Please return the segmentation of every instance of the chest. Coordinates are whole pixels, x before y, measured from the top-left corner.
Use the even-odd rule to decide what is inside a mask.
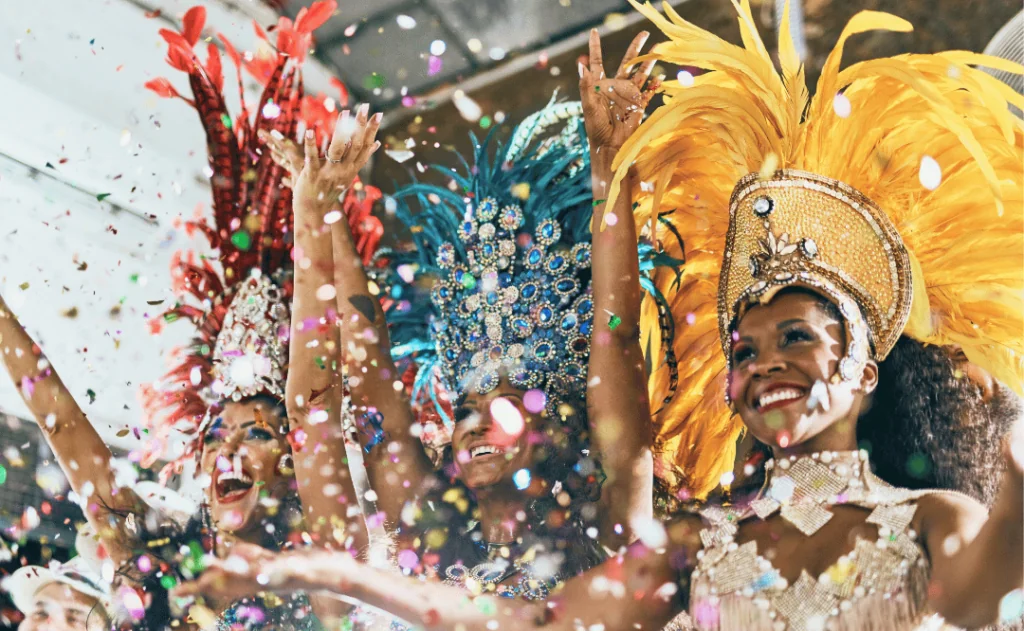
[[[777,513],[764,519],[731,515],[715,521],[700,534],[704,545],[697,568],[691,579],[690,610],[697,629],[720,631],[804,631],[808,629],[853,629],[873,631],[913,629],[926,612],[929,566],[910,526],[915,511],[913,503],[862,508],[858,506],[832,506],[829,520],[810,535]]]

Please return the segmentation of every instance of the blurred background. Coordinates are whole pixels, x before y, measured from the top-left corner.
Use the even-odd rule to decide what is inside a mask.
[[[180,101],[159,98],[142,85],[152,77],[167,76],[187,95],[188,87],[164,62],[166,48],[157,31],[180,26],[181,15],[196,3],[208,8],[206,37],[221,31],[240,49],[259,52],[252,22],[270,29],[281,16],[293,17],[309,2],[298,0],[8,0],[0,7],[0,289],[95,423],[129,468],[145,437],[139,430],[138,386],[162,375],[166,350],[187,341],[189,326],[155,327],[149,321],[172,301],[168,270],[172,252],[189,245],[179,221],[210,209],[204,134],[194,111]],[[429,178],[428,164],[456,165],[450,151],[470,152],[470,134],[507,133],[509,126],[552,99],[576,97],[577,59],[585,52],[588,29],[600,28],[606,59],[618,61],[632,37],[648,25],[624,0],[339,0],[339,11],[316,33],[315,58],[304,67],[307,93],[327,95],[342,107],[367,102],[384,114],[383,147],[363,178],[387,193],[412,177]],[[914,33],[857,35],[847,46],[844,64],[876,56],[949,49],[984,50],[1022,61],[1021,0],[793,0],[793,31],[812,86],[827,54],[848,19],[862,9],[890,11],[914,23]],[[9,553],[0,552],[5,567],[67,555],[79,509],[67,496],[66,483],[6,375],[0,375],[0,529]],[[687,19],[736,43],[739,39],[733,6],[728,0],[670,0],[670,4]],[[774,49],[782,0],[750,0],[768,50]],[[401,230],[380,210],[391,240],[402,239]],[[10,608],[0,605],[0,626],[17,618]],[[228,80],[228,106],[237,113],[237,100]],[[674,76],[680,68],[657,68],[655,74]],[[258,94],[256,82],[246,77],[250,98]]]

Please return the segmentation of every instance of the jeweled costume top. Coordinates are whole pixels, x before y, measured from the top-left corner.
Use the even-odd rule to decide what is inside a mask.
[[[814,99],[810,98],[785,14],[780,27],[779,74],[759,36],[747,1],[737,2],[742,46],[733,45],[693,26],[665,5],[666,18],[649,6],[635,5],[669,37],[651,53],[659,61],[707,69],[690,83],[665,82],[665,105],[654,112],[619,152],[611,198],[632,165],[643,185],[636,193],[638,227],[682,237],[683,278],[655,277],[680,322],[674,347],[682,376],[677,395],[665,405],[655,423],[658,472],[685,497],[704,497],[734,465],[734,445],[743,425],[728,407],[728,365],[734,328],[749,306],[770,301],[781,289],[798,286],[828,298],[842,311],[848,343],[834,379],[857,380],[868,358],[881,363],[902,334],[928,344],[961,346],[970,360],[1019,392],[1024,379],[1021,297],[1024,293],[1024,179],[1022,122],[1008,111],[1008,102],[1019,106],[1024,98],[969,63],[1021,71],[1016,64],[964,51],[869,60],[839,70],[845,39],[869,30],[909,31],[908,22],[882,12],[861,12],[850,21],[822,70]],[[863,455],[846,453],[775,464],[759,497],[749,508],[704,511],[703,551],[690,585],[690,613],[697,628],[710,630],[911,629],[930,622],[926,589],[930,570],[925,553],[910,527],[921,492],[890,487],[873,475]],[[742,521],[777,515],[810,536],[831,518],[831,506],[858,505],[878,531],[877,540],[857,542],[854,551],[820,576],[802,576],[788,585],[752,542],[736,544]],[[660,350],[655,343],[650,361],[657,366]],[[655,386],[669,381],[655,372]]]

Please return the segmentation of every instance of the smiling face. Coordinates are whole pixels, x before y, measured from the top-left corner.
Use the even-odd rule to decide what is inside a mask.
[[[874,389],[877,379],[877,365],[869,360],[860,381],[833,380],[846,349],[845,328],[835,309],[830,309],[821,297],[804,290],[781,291],[769,304],[753,306],[742,317],[736,330],[737,338],[733,344],[731,361],[730,388],[736,410],[754,437],[773,448],[800,452],[856,449],[856,420],[864,406],[864,397]]]
[[[538,446],[545,441],[543,419],[527,411],[523,401],[525,391],[516,389],[503,380],[496,389],[484,395],[470,393],[455,410],[455,425],[452,437],[452,448],[459,479],[471,489],[481,489],[498,486],[514,487],[516,472],[522,469],[532,470],[536,462]]]
[[[278,502],[291,492],[291,483],[294,479],[287,468],[279,466],[284,456],[290,456],[290,449],[282,431],[286,423],[281,408],[264,398],[254,398],[243,402],[226,404],[223,411],[210,425],[203,437],[202,470],[210,476],[211,484],[205,491],[214,523],[228,531],[247,538],[262,536],[263,522],[268,515],[267,505]]]
[[[84,594],[63,583],[54,582],[46,585],[35,593],[31,609],[25,612],[25,620],[18,626],[19,631],[83,631],[105,628],[106,620],[95,598]]]

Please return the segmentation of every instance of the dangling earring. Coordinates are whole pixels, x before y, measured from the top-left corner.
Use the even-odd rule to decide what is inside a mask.
[[[279,459],[276,467],[278,474],[285,476],[289,476],[294,474],[294,459],[290,453],[284,453]]]

